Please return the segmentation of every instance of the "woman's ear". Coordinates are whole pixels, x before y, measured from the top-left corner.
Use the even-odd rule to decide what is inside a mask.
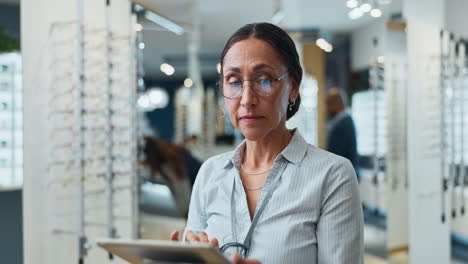
[[[296,81],[292,81],[292,85],[291,90],[289,96],[289,101],[292,102],[293,102],[298,98],[299,94],[299,86]]]

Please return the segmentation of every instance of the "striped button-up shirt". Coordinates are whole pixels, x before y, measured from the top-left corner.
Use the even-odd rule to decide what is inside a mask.
[[[363,263],[363,216],[357,181],[353,167],[348,160],[308,144],[296,129],[289,144],[276,158],[272,169],[266,180],[257,203],[256,213],[267,193],[272,187],[275,178],[280,176],[279,182],[254,229],[248,258],[258,259],[265,264],[303,263],[358,264]],[[245,148],[245,140],[232,152],[225,153],[211,158],[202,165],[193,188],[187,225],[184,235],[188,230],[198,233],[202,231],[206,232],[209,238],[218,238],[220,246],[230,242],[243,242],[252,223],[249,213],[245,192],[242,186],[239,170]],[[231,226],[231,196],[234,183],[235,221],[238,241],[234,241]],[[280,175],[283,165],[285,170]]]

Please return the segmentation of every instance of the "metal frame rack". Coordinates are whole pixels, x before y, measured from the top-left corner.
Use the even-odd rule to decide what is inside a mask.
[[[449,213],[452,218],[465,214],[466,209],[464,193],[468,183],[467,166],[465,158],[465,154],[467,150],[465,139],[465,127],[468,120],[465,114],[467,102],[466,93],[468,86],[467,50],[465,41],[461,40],[456,40],[454,35],[445,31],[441,31],[440,46],[441,46],[440,57],[437,62],[440,66],[440,76],[441,134],[440,144],[441,158],[441,173],[442,189],[441,196],[442,200],[441,207],[441,218],[442,222],[447,221],[446,216],[447,194],[450,207]]]
[[[379,61],[376,59],[371,65],[369,72],[369,77],[370,89],[373,93],[373,122],[372,120],[373,128],[372,127],[373,133],[372,132],[373,141],[373,163],[373,173],[372,182],[375,187],[375,191],[376,203],[378,205],[380,198],[379,191],[379,177],[381,164],[380,159],[385,157],[384,154],[387,149],[383,149],[381,144],[386,142],[382,139],[386,139],[386,129],[382,130],[382,126],[378,123],[382,122],[382,117],[386,116],[386,111],[380,112],[379,109],[379,104],[384,103],[386,104],[385,99],[380,98],[379,94],[384,94],[378,91],[383,91],[385,88],[385,67],[384,63]],[[378,207],[377,205],[376,210],[377,215],[378,213]],[[383,122],[385,122],[387,118],[383,118]]]
[[[408,68],[405,61],[397,59],[392,60],[387,58],[382,65],[382,73],[386,91],[387,119],[386,129],[387,143],[388,148],[385,154],[386,162],[386,172],[387,178],[390,182],[392,191],[396,191],[403,182],[404,189],[408,189],[408,175],[406,166],[407,158],[407,138],[406,134],[407,110],[407,76],[406,76]],[[392,167],[397,166],[396,169]],[[402,169],[399,168],[403,165]]]
[[[51,30],[50,45],[52,56],[49,66],[54,73],[50,81],[49,119],[50,151],[50,159],[48,167],[48,184],[53,202],[50,210],[55,219],[51,227],[54,234],[76,236],[78,263],[84,263],[90,248],[92,239],[105,236],[115,238],[120,236],[135,238],[139,237],[139,221],[138,216],[139,188],[137,156],[138,149],[137,134],[136,91],[137,75],[136,37],[132,25],[126,34],[118,34],[111,30],[110,19],[112,14],[110,1],[106,1],[106,24],[104,28],[90,28],[83,24],[83,1],[78,1],[78,20],[65,23],[55,23]]]

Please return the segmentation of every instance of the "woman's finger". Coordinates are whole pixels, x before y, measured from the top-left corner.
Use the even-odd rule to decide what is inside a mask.
[[[234,264],[240,264],[241,262],[241,257],[236,253],[232,253],[231,256],[231,260],[233,263]]]
[[[195,235],[192,231],[188,231],[185,237],[185,240],[191,242],[197,241],[198,242],[200,241],[199,237]]]
[[[176,230],[175,231],[171,233],[170,238],[170,240],[175,241],[179,241],[178,235],[179,237],[179,232],[180,231]]]
[[[211,238],[213,239],[210,239],[209,243],[214,246],[214,247],[219,248],[219,243],[217,239],[215,238]]]
[[[262,263],[258,260],[252,259],[246,259],[242,258],[236,253],[232,253],[231,256],[231,260],[233,263],[234,264],[260,264]]]
[[[200,232],[199,236],[200,240],[200,242],[207,243],[209,242],[207,234],[204,232]]]

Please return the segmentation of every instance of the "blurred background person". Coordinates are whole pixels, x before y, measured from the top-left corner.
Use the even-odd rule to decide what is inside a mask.
[[[327,128],[327,150],[333,153],[346,158],[350,160],[356,172],[359,181],[358,155],[357,148],[356,130],[353,119],[347,111],[342,97],[338,88],[331,88],[327,93],[327,97],[326,101],[328,117]]]

